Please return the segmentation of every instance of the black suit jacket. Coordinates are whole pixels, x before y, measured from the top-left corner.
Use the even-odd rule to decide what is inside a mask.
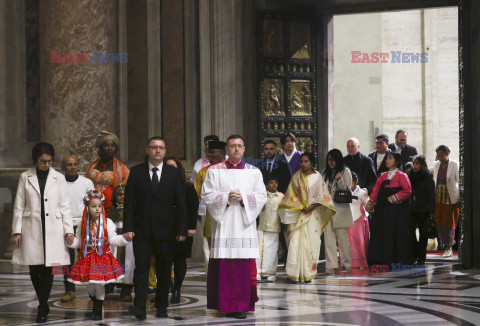
[[[386,159],[388,155],[391,151],[392,150],[388,149],[387,150],[386,154],[379,168],[377,170],[377,152],[376,150],[372,152],[367,156],[372,159],[377,177],[378,179],[383,172],[387,172],[389,170],[386,166]]]
[[[344,162],[345,166],[349,167],[351,171],[356,173],[358,175],[360,188],[366,188],[369,194],[371,194],[375,185],[377,178],[376,170],[372,159],[357,151],[357,154],[352,156],[348,155],[344,157]]]
[[[411,157],[417,155],[418,155],[416,148],[407,144],[404,147],[401,152],[402,169],[403,169],[406,163],[409,162]],[[389,147],[389,149],[395,152],[395,144],[390,144]]]
[[[265,158],[260,160],[255,166],[260,169],[263,177],[263,181],[266,185],[267,180],[272,176],[276,176],[278,180],[278,191],[285,194],[291,179],[290,169],[287,163],[280,160],[276,157],[273,163],[271,172],[268,171],[268,164]]]
[[[163,165],[159,184],[154,188],[151,181],[148,163],[143,163],[131,168],[125,191],[124,208],[124,220],[123,224],[124,232],[135,232],[135,236],[146,238],[152,237],[157,240],[173,240],[179,235],[187,235],[186,199],[185,182],[182,177],[179,169],[164,163]]]
[[[188,230],[196,230],[197,221],[199,217],[198,214],[199,203],[199,199],[197,193],[193,184],[189,181],[185,181],[186,193],[186,200],[187,220],[187,224]]]

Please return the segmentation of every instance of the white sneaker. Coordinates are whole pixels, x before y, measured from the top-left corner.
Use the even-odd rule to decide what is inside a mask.
[[[275,282],[276,280],[276,276],[275,275],[273,276],[268,276],[267,279],[268,282]]]
[[[261,275],[259,274],[258,273],[256,277],[257,281],[261,281]]]

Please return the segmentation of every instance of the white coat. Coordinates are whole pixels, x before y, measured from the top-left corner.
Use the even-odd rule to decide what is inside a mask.
[[[447,180],[447,187],[450,199],[451,204],[455,204],[459,202],[459,167],[458,162],[451,159],[449,159],[446,178]],[[436,186],[437,184],[437,179],[439,168],[441,164],[440,160],[434,163],[434,171],[433,175]]]
[[[12,226],[12,235],[21,234],[22,240],[20,248],[14,248],[12,263],[23,265],[44,265],[49,266],[70,265],[70,257],[64,240],[67,233],[73,234],[72,217],[67,191],[67,185],[64,175],[50,168],[45,187],[44,196],[45,220],[45,260],[43,244],[41,210],[41,195],[35,166],[21,174],[15,199]]]

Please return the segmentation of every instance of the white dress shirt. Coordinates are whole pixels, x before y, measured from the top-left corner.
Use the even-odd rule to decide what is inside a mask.
[[[158,178],[158,179],[160,183],[160,179],[162,171],[163,166],[163,162],[156,166],[159,169],[156,171]],[[153,172],[152,170],[155,166],[153,165],[149,162],[149,173],[151,181],[153,177]]]
[[[386,154],[381,154],[377,152],[377,160],[376,164],[377,166],[377,170],[379,169],[384,158]]]

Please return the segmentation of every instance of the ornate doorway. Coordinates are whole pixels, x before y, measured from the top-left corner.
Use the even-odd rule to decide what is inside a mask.
[[[313,152],[318,161],[318,110],[316,66],[317,42],[313,17],[309,16],[288,15],[268,12],[260,14],[257,24],[257,31],[258,89],[259,136],[262,146],[267,139],[274,139],[280,146],[280,137],[287,132],[292,132],[297,138],[297,149],[304,152]],[[280,154],[284,153],[279,146]]]

